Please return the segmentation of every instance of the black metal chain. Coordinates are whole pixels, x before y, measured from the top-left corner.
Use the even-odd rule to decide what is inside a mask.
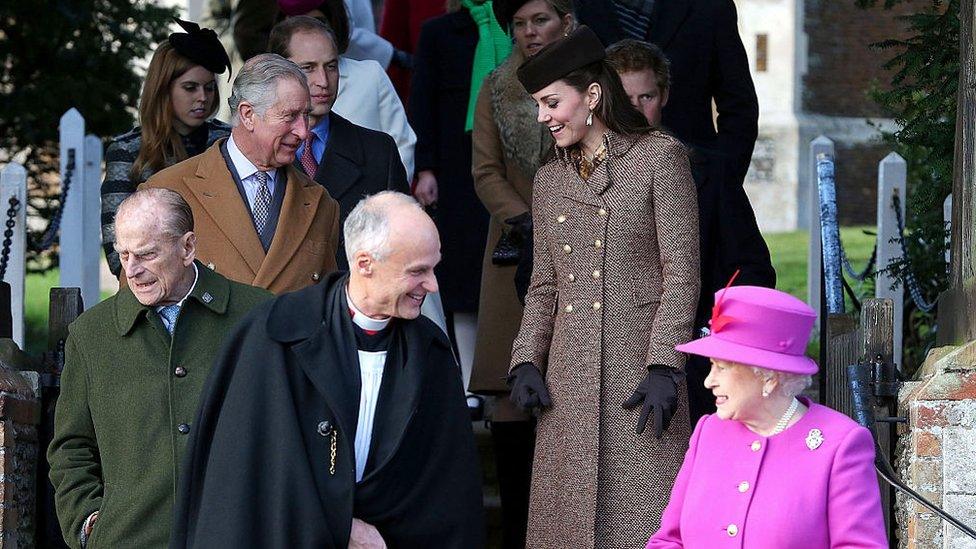
[[[842,264],[844,269],[850,277],[859,282],[861,282],[875,274],[874,268],[877,257],[877,244],[875,244],[867,264],[863,271],[858,274],[850,263],[847,256],[842,241],[840,244],[840,253]]]
[[[13,229],[16,223],[15,218],[19,210],[20,202],[16,196],[9,197],[9,205],[6,216],[5,226],[6,228],[3,233],[2,249],[0,249],[0,280],[5,279],[6,271],[13,240],[12,240],[14,232]]]
[[[31,250],[35,252],[43,252],[52,246],[58,235],[63,214],[75,168],[75,148],[69,148],[64,179],[63,178],[60,200],[58,207],[48,227],[39,240],[30,239],[28,243]]]
[[[905,242],[904,227],[904,223],[902,218],[900,198],[898,194],[894,194],[892,198],[892,203],[895,211],[898,230],[898,239],[904,260],[908,267],[904,271],[903,279],[911,297],[917,308],[926,313],[932,312],[937,304],[937,302],[930,302],[926,301],[913,271],[911,262]]]

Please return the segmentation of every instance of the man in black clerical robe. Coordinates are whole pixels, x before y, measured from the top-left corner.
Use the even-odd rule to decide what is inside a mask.
[[[225,342],[207,386],[191,436],[178,495],[171,548],[346,548],[352,541],[367,547],[469,549],[485,545],[480,471],[459,370],[446,337],[431,321],[418,315],[425,295],[438,289],[433,270],[440,257],[438,236],[432,221],[411,197],[389,191],[364,199],[344,222],[351,273],[334,273],[315,286],[276,298],[250,314]]]

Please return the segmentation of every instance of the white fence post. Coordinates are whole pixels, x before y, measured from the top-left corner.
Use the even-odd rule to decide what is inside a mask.
[[[100,287],[101,278],[100,273],[101,260],[103,254],[101,246],[101,204],[100,191],[102,176],[103,147],[101,140],[97,136],[89,134],[85,139],[85,177],[84,200],[84,224],[85,238],[83,251],[85,280],[93,284],[94,292],[92,300],[85,298],[89,308],[101,300]]]
[[[903,157],[893,151],[879,163],[878,176],[877,237],[877,246],[875,292],[876,298],[890,298],[894,303],[894,362],[900,369],[902,365],[902,356],[904,296],[907,289],[904,283],[899,284],[898,289],[891,289],[897,279],[884,270],[893,261],[902,257],[896,214],[893,203],[893,197],[897,195],[900,201],[901,219],[905,219],[907,164]]]
[[[86,256],[86,251],[91,249],[91,239],[99,239],[98,232],[92,234],[85,221],[87,216],[100,216],[97,198],[97,189],[95,195],[96,201],[93,207],[90,203],[91,194],[86,188],[95,182],[86,182],[85,125],[83,117],[76,109],[71,108],[62,116],[60,124],[60,156],[62,185],[63,215],[60,230],[60,287],[80,287],[85,306],[90,307],[99,301],[99,282],[96,268],[94,277],[90,276],[91,270],[86,264],[92,260],[91,256]],[[69,175],[67,171],[69,156],[73,155],[74,167],[70,176],[70,185],[66,199],[63,194]]]
[[[0,213],[3,224],[7,221],[6,213],[12,197],[17,199],[19,206],[14,217],[13,233],[7,265],[3,280],[10,285],[11,298],[12,332],[13,339],[21,349],[25,349],[24,332],[24,304],[26,225],[27,193],[27,172],[21,164],[11,162],[0,172]],[[0,228],[0,234],[7,229],[5,225]]]
[[[819,319],[820,313],[821,291],[822,256],[819,191],[817,169],[817,159],[820,154],[826,154],[833,157],[835,153],[834,142],[825,136],[820,135],[810,143],[810,209],[810,218],[807,275],[807,287],[808,303],[816,312]]]

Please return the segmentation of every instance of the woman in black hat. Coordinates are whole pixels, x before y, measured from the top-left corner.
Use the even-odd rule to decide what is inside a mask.
[[[148,68],[139,105],[139,126],[112,139],[105,154],[106,174],[101,187],[102,210],[101,217],[103,246],[110,269],[114,275],[120,276],[121,266],[115,249],[114,218],[118,205],[142,183],[159,170],[201,153],[218,139],[230,134],[230,126],[211,118],[219,106],[219,96],[215,75],[230,69],[230,61],[215,32],[188,21],[176,20],[186,32],[174,33],[156,49]]]
[[[683,369],[685,359],[673,346],[690,340],[699,284],[697,202],[686,150],[677,140],[648,126],[646,118],[631,105],[616,72],[606,63],[603,45],[591,30],[583,26],[568,37],[550,45],[521,65],[517,76],[536,102],[536,117],[555,139],[554,153],[535,175],[532,203],[534,265],[520,330],[513,347],[510,378],[513,400],[525,409],[539,408],[530,505],[527,547],[617,548],[641,546],[656,529],[690,437]]]

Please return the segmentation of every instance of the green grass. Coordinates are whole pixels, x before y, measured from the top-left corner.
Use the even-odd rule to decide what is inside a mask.
[[[807,231],[798,231],[794,232],[770,234],[764,235],[770,251],[772,262],[777,274],[777,288],[806,301],[807,297],[807,260],[809,235]],[[849,227],[841,229],[841,240],[852,266],[859,271],[863,269],[869,259],[876,239],[874,235],[864,234],[865,229],[873,231],[873,227]],[[851,281],[853,289],[857,290],[857,285]]]
[[[46,350],[49,312],[49,299],[50,289],[59,285],[59,272],[56,268],[41,274],[28,274],[25,281],[25,349],[29,354],[38,355]],[[113,292],[102,291],[102,300],[110,296]]]

